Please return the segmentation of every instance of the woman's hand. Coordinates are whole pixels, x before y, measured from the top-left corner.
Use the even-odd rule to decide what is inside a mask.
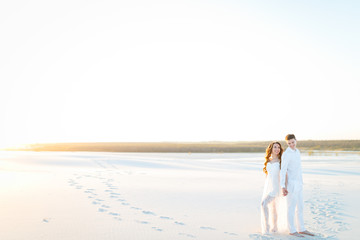
[[[282,188],[283,197],[284,195],[285,197],[288,193],[287,189],[286,188]]]

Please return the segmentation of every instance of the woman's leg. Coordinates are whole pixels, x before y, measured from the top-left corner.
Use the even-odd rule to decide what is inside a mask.
[[[261,203],[262,217],[261,221],[262,223],[262,232],[265,233],[269,233],[270,228],[269,221],[269,205],[275,198],[271,196],[268,195],[263,199]]]
[[[276,232],[278,231],[277,220],[277,212],[276,205],[276,201],[272,201],[272,213],[273,219],[272,217],[273,221],[273,228],[271,230],[272,232]]]

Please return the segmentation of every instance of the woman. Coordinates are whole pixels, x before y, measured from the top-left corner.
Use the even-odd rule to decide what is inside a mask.
[[[278,213],[277,208],[278,200],[280,197],[280,181],[279,181],[281,162],[281,157],[283,152],[283,148],[279,142],[273,142],[269,144],[266,150],[264,167],[263,170],[266,175],[266,179],[261,203],[261,221],[262,233],[266,234],[271,232],[274,233],[278,231]]]

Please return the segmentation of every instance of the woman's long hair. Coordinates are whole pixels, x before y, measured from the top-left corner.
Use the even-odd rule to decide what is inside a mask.
[[[280,162],[280,169],[281,167],[281,158],[283,151],[283,149],[280,143],[278,142],[274,142],[270,143],[266,150],[264,166],[263,171],[267,176],[268,173],[266,167],[267,167],[267,163],[270,162],[270,158],[272,153],[273,147],[276,143],[277,144],[280,146],[280,150],[278,158],[279,158]]]

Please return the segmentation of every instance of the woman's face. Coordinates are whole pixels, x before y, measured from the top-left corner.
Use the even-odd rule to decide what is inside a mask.
[[[278,144],[274,144],[272,150],[272,155],[275,156],[279,155],[280,151],[280,145]]]

